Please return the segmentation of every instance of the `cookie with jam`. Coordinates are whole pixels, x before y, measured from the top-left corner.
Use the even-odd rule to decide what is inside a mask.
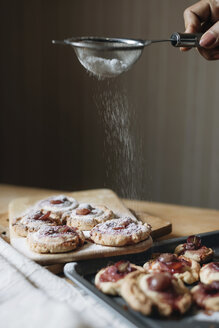
[[[31,250],[38,253],[59,253],[71,251],[76,249],[84,244],[85,238],[83,232],[71,227],[65,225],[60,226],[42,226],[37,232],[28,233],[27,242]]]
[[[55,214],[51,213],[51,211],[44,211],[33,208],[31,208],[25,212],[18,217],[13,219],[12,224],[12,228],[13,230],[18,236],[25,237],[28,235],[28,232],[34,232],[38,231],[41,227],[46,225],[49,226],[56,226],[61,224],[60,217]]]
[[[108,246],[123,246],[135,244],[147,239],[149,237],[151,230],[151,226],[148,224],[144,224],[136,219],[128,217],[120,218],[109,220],[104,223],[96,225],[90,232],[90,238],[97,244]]]
[[[143,267],[144,267],[145,271],[149,273],[154,272],[166,272],[170,274],[188,284],[191,284],[199,280],[199,276],[200,266],[197,262],[191,259],[187,258],[183,256],[177,256],[176,254],[168,253],[164,253],[159,255],[155,258],[145,263]]]
[[[213,281],[209,284],[207,284],[199,283],[197,286],[193,287],[191,291],[195,302],[200,308],[211,311],[219,311],[219,281]]]
[[[115,263],[115,264],[107,266],[108,267],[102,269],[96,274],[95,279],[95,283],[96,287],[104,293],[107,294],[114,295],[118,295],[120,294],[121,286],[125,277],[126,277],[131,273],[137,270],[143,272],[145,270],[141,267],[131,263],[128,261],[122,260],[120,261]]]
[[[160,315],[165,316],[169,316],[175,312],[182,314],[186,312],[190,307],[192,302],[192,298],[190,293],[181,280],[177,279],[167,272],[156,272],[148,274],[136,271],[130,274],[124,281],[122,285],[121,292],[122,297],[124,298],[131,308],[142,313],[142,314],[147,315],[151,314],[154,307]]]
[[[200,271],[200,281],[205,284],[209,284],[213,282],[214,281],[219,281],[219,262],[213,262],[203,265]]]
[[[197,236],[193,235],[187,238],[187,242],[183,244],[178,245],[175,249],[174,253],[178,255],[183,255],[186,257],[196,261],[200,263],[204,263],[212,258],[214,253],[212,249],[207,247],[204,245],[202,245],[201,238]]]
[[[52,211],[50,212],[60,216],[60,219],[64,212],[71,211],[74,209],[78,206],[78,202],[73,198],[68,196],[62,195],[55,195],[57,196],[52,196],[45,199],[39,201],[35,206],[39,209],[43,210],[44,211]]]
[[[63,214],[63,218],[67,223],[68,226],[76,227],[80,230],[90,230],[98,224],[110,220],[114,218],[114,213],[105,206],[99,205],[93,205],[85,203],[81,203],[77,208]]]

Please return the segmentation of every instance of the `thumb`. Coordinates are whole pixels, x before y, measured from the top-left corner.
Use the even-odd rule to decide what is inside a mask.
[[[206,32],[205,32],[200,41],[200,43],[201,47],[209,49],[215,48],[215,47],[219,46],[219,21],[218,21]]]

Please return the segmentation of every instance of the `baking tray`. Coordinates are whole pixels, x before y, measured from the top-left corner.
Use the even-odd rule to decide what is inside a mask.
[[[218,323],[214,324],[209,315],[209,320],[198,321],[193,318],[197,314],[198,310],[194,304],[189,311],[184,316],[172,316],[168,319],[153,315],[148,317],[141,314],[136,311],[132,310],[122,298],[118,296],[113,296],[105,295],[95,287],[94,282],[95,275],[97,271],[111,263],[124,259],[129,261],[138,265],[142,265],[151,258],[152,253],[167,252],[173,252],[175,248],[178,244],[186,242],[187,237],[180,237],[182,238],[177,238],[154,243],[150,249],[144,252],[136,254],[119,256],[109,258],[105,258],[69,263],[64,266],[64,273],[67,277],[89,293],[97,298],[111,309],[116,312],[118,316],[128,323],[134,324],[134,326],[142,328],[148,327],[159,328],[182,328],[186,327],[199,328],[214,328],[218,327]],[[199,234],[202,240],[202,243],[207,246],[213,248],[215,253],[213,261],[219,261],[219,230],[207,233]]]

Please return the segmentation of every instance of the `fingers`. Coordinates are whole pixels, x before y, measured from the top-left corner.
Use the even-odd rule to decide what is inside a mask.
[[[218,60],[219,58],[219,47],[217,47],[212,49],[198,48],[199,53],[206,59],[210,61],[211,60]]]
[[[211,14],[209,2],[203,1],[199,1],[199,2],[191,6],[184,11],[185,32],[186,33],[197,33],[201,31],[202,27],[202,22],[207,21]],[[181,47],[180,50],[183,51],[187,51],[191,49],[192,48],[185,47]]]
[[[201,23],[206,21],[210,18],[211,14],[211,9],[209,3],[206,1],[199,1],[199,2],[188,8],[184,11],[184,16],[185,28],[187,33],[196,33],[201,31]]]
[[[219,21],[216,22],[202,37],[200,41],[200,45],[205,48],[209,49],[216,48],[218,45],[219,47]]]

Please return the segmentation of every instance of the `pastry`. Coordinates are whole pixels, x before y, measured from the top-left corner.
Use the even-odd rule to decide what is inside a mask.
[[[156,308],[161,316],[169,316],[174,312],[178,312],[182,314],[187,311],[191,304],[192,297],[189,291],[185,286],[181,280],[177,279],[170,274],[166,272],[162,273],[152,273],[148,274],[137,271],[127,276],[124,280],[121,289],[121,295],[133,309],[138,311],[143,314],[148,315],[152,313],[152,308]]]
[[[38,230],[42,225],[55,226],[61,224],[61,222],[59,218],[56,214],[52,214],[50,210],[46,212],[41,210],[36,210],[35,208],[31,208],[20,216],[14,219],[13,220],[12,224],[12,228],[16,234],[20,236],[25,237],[27,236],[28,232],[33,232]]]
[[[206,310],[215,311],[219,311],[219,281],[214,281],[209,284],[206,284],[200,283],[196,286],[192,288],[191,293],[192,291],[193,298],[197,305],[202,308]]]
[[[178,255],[183,255],[186,257],[201,263],[205,262],[213,257],[213,253],[214,253],[212,249],[202,245],[200,237],[193,235],[194,236],[189,236],[186,243],[178,245],[175,250],[174,252]]]
[[[120,294],[120,291],[122,283],[125,277],[131,273],[132,272],[138,270],[144,272],[144,269],[141,267],[133,264],[128,261],[121,261],[102,269],[96,274],[95,279],[95,284],[97,288],[103,292],[103,293],[112,295],[116,295]]]
[[[63,215],[63,219],[65,219],[67,223],[68,226],[76,227],[80,230],[90,230],[95,226],[100,223],[102,223],[113,218],[114,216],[113,212],[106,207],[105,206],[97,205],[96,206],[84,203],[81,203],[77,208],[72,210],[71,212],[67,212]]]
[[[78,202],[73,198],[68,196],[62,195],[58,195],[56,196],[52,196],[46,199],[41,200],[35,205],[36,207],[45,211],[51,211],[51,212],[56,214],[62,216],[62,214],[68,211],[70,211],[74,209],[78,206]]]
[[[96,225],[90,232],[90,239],[94,241],[97,244],[108,246],[122,246],[134,244],[138,243],[148,238],[151,231],[151,226],[148,224],[144,224],[136,219],[127,217],[125,218],[120,218],[107,221],[104,223]]]
[[[147,295],[141,288],[140,284],[141,280],[146,278],[148,275],[144,273],[138,271],[134,271],[136,272],[131,273],[124,279],[122,284],[121,287],[121,295],[131,308],[142,313],[142,314],[147,315],[151,314],[153,304],[151,300]]]
[[[74,228],[63,225],[64,226],[43,226],[36,232],[28,233],[27,242],[31,250],[38,253],[54,253],[67,252],[75,249],[83,245],[85,239],[83,233]]]
[[[213,282],[214,281],[219,281],[219,262],[212,262],[204,265],[203,266],[200,271],[200,281],[205,284],[209,284]]]
[[[149,272],[167,272],[171,274],[175,277],[180,279],[186,283],[191,284],[199,280],[199,276],[200,266],[197,262],[191,259],[189,259],[183,256],[179,256],[179,258],[176,254],[166,253],[162,253],[164,254],[160,254],[157,258],[150,260],[144,264],[143,268],[144,266],[145,271]]]

